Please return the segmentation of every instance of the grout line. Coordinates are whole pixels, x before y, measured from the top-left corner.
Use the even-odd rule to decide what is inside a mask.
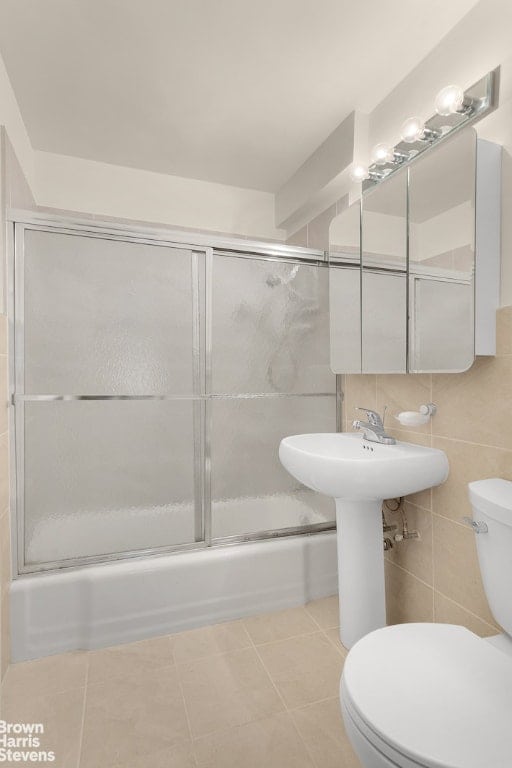
[[[291,713],[300,711],[316,705],[322,703],[330,701],[339,701],[339,697],[335,696],[330,696],[325,698],[324,698],[317,701],[291,708],[288,711]]]
[[[305,604],[304,607],[305,610],[308,615],[311,619],[317,626],[319,629],[319,630],[323,631],[323,629],[320,625],[319,623],[310,612],[308,609],[307,604]]]
[[[305,632],[287,637],[273,640],[267,641],[263,643],[256,643],[252,640],[254,648],[265,647],[271,645],[275,645],[291,641],[300,638],[305,637],[309,637],[317,635],[324,630],[318,629],[313,630],[315,631]]]
[[[443,520],[447,521],[461,528],[469,533],[473,532],[470,527],[464,523],[436,512],[432,512],[433,517],[439,518]]]
[[[89,656],[87,656],[87,665],[85,679],[84,693],[82,709],[82,717],[81,722],[79,742],[78,757],[77,767],[79,768],[82,762],[82,755],[84,732],[85,725],[86,707],[88,693],[89,675],[89,671],[90,665]]]
[[[337,651],[345,658],[348,651],[342,645],[341,649],[332,641],[327,632],[331,630],[339,630],[339,618],[338,621],[338,625],[335,627],[331,627],[323,628],[319,623],[314,617],[308,610],[306,605],[304,606],[306,611],[314,623],[316,623],[319,629],[329,642],[335,649]]]
[[[190,659],[181,661],[175,661],[174,665],[176,669],[193,664],[206,661],[208,659],[223,657],[230,654],[239,653],[252,649],[252,644],[241,647],[227,650],[194,657]]]
[[[387,560],[390,564],[394,566],[411,576],[417,580],[422,584],[428,588],[433,590],[433,588],[432,584],[429,584],[404,567],[391,560]]]
[[[176,671],[176,674],[184,708],[187,725],[192,752],[192,756],[194,761],[194,764],[197,765],[194,746],[194,738],[192,734],[191,721],[184,692],[183,685],[180,676]]]
[[[273,678],[263,660],[260,654],[256,645],[253,645],[254,649],[259,661],[263,668],[268,678],[278,697],[282,704],[284,712],[288,712],[288,708],[284,699]]]
[[[268,677],[282,704],[285,712],[291,722],[292,726],[297,734],[299,740],[302,744],[305,751],[311,761],[312,765],[319,768],[305,742],[292,714],[285,701],[281,693],[273,679],[260,654],[256,645],[254,645],[255,651]]]
[[[339,627],[335,628],[330,628],[332,632],[332,630],[336,630],[338,634],[337,638],[339,645],[335,641],[331,639],[327,633],[327,629],[322,632],[333,648],[339,653],[344,660],[345,660],[348,653],[348,649],[343,646],[339,637]]]
[[[495,445],[488,443],[481,443],[473,441],[466,440],[458,437],[453,437],[445,435],[433,433],[432,437],[437,439],[451,441],[449,442],[461,443],[478,447],[491,448],[497,450],[503,451],[508,453],[512,453],[512,448],[508,448],[501,446]]]
[[[416,503],[409,500],[411,496],[407,496],[404,498],[405,504],[406,504],[413,507],[418,510],[431,514],[433,513],[433,510]],[[393,514],[393,513],[390,509],[389,511]]]
[[[504,631],[496,625],[489,624],[489,622],[463,605],[459,603],[452,598],[437,589],[437,593],[447,600],[455,605],[462,610],[488,627],[493,630],[497,630],[497,633]]]

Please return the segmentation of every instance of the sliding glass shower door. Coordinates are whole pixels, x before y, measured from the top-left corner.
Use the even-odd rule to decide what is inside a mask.
[[[28,572],[180,548],[207,546],[233,537],[267,535],[270,531],[327,528],[335,517],[331,502],[297,484],[281,467],[277,453],[280,438],[294,432],[336,430],[335,378],[328,369],[327,270],[316,264],[263,259],[256,256],[214,253],[211,248],[182,247],[161,240],[70,225],[17,224],[15,239],[15,442],[19,572]]]
[[[21,516],[19,550],[23,571],[144,550],[157,550],[203,541],[202,458],[202,426],[204,402],[194,399],[205,386],[201,357],[204,296],[205,253],[154,243],[18,226],[16,234],[16,427],[18,475],[18,511]]]
[[[212,390],[229,395],[212,403],[211,457],[212,475],[212,534],[219,538],[252,534],[272,530],[324,524],[334,519],[333,500],[310,491],[295,480],[280,464],[278,453],[280,440],[287,435],[306,432],[334,431],[336,421],[335,378],[329,368],[328,270],[318,265],[282,260],[273,260],[217,254],[213,258],[212,337]]]

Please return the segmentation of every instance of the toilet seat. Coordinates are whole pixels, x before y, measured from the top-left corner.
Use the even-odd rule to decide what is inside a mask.
[[[402,768],[508,768],[512,765],[512,658],[462,627],[442,624],[407,624],[383,628],[364,637],[352,648],[346,660],[340,687],[340,694],[345,712],[354,727],[390,765]]]

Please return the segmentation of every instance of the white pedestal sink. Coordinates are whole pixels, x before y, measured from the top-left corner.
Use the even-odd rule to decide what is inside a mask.
[[[384,499],[396,498],[441,484],[448,476],[448,462],[445,453],[441,450],[400,442],[393,445],[384,445],[363,439],[362,434],[340,433],[321,433],[290,436],[281,441],[279,455],[283,466],[297,479],[309,488],[333,497],[336,501],[336,514],[338,537],[338,569],[340,612],[340,637],[344,646],[350,648],[364,634],[386,625],[382,515],[382,504]]]

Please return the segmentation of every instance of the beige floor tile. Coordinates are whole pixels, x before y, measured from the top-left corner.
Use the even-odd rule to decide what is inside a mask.
[[[324,630],[324,633],[333,644],[338,651],[345,657],[348,651],[342,644],[340,638],[340,631],[339,627]]]
[[[311,602],[306,605],[306,610],[320,627],[324,629],[334,628],[339,626],[339,599],[337,594],[332,596],[316,600]]]
[[[437,591],[434,594],[434,618],[435,622],[462,625],[481,637],[487,637],[497,634],[498,629],[483,621],[469,612],[459,605]]]
[[[284,713],[225,731],[195,741],[194,746],[198,768],[313,768],[313,765],[288,713]]]
[[[193,736],[198,737],[223,729],[268,717],[282,710],[283,705],[254,648],[245,649],[177,665],[178,672],[182,686]]]
[[[84,652],[76,652],[47,657],[39,660],[18,663],[9,666],[2,685],[2,693],[7,699],[17,691],[23,691],[26,696],[30,698],[47,694],[57,693],[85,686],[88,660],[88,655]]]
[[[40,749],[46,751],[54,751],[56,758],[55,762],[49,763],[62,768],[77,768],[79,762],[80,744],[85,688],[76,688],[65,692],[41,696],[32,697],[24,694],[23,688],[2,697],[1,710],[1,717],[9,722],[41,723],[45,732],[40,736]],[[11,763],[2,763],[7,766]]]
[[[409,539],[393,543],[393,548],[386,553],[387,559],[404,568],[423,581],[431,585],[433,576],[432,553],[432,513],[406,502],[404,506],[404,510],[407,518],[408,528],[410,532],[417,530],[420,535],[420,539]],[[397,513],[391,513],[386,510],[386,518],[389,523],[397,524],[399,533],[401,531],[402,523],[401,515]]]
[[[312,633],[318,631],[318,626],[304,608],[300,607],[286,610],[269,613],[249,618],[244,621],[245,626],[252,640],[256,644],[261,644],[284,639],[304,634]]]
[[[414,576],[386,560],[385,564],[387,621],[389,625],[408,622],[433,622],[433,591],[431,587],[424,584]]]
[[[436,589],[460,605],[490,624],[494,624],[494,620],[490,611],[483,587],[476,549],[475,535],[471,528],[453,522],[445,518],[434,515],[433,541],[434,575]]]
[[[340,709],[340,702],[338,697],[313,704],[303,708],[293,710],[292,714],[301,737],[314,761],[316,768],[361,768],[361,764],[354,752],[345,731]]]
[[[144,755],[108,766],[108,768],[196,768],[196,764],[193,752],[192,742],[185,744],[180,744],[175,747],[158,752]]]
[[[102,683],[91,685],[87,688],[81,763],[79,768],[97,768],[145,759],[149,760],[150,756],[184,743],[188,743],[190,738],[183,698],[174,667],[166,667],[126,678],[111,678]]]
[[[320,632],[314,635],[307,635],[257,647],[258,651],[272,679],[283,698],[288,708],[293,708],[337,695],[343,662],[343,658],[324,634]]]
[[[90,652],[89,657],[89,673],[88,684],[98,683],[110,678],[119,676],[123,677],[133,674],[144,674],[153,670],[168,666],[173,665],[173,660],[170,639],[166,637],[159,637]]]
[[[196,629],[184,632],[170,637],[174,658],[177,663],[185,662],[200,658],[245,648],[251,646],[251,642],[242,621],[235,621]]]

